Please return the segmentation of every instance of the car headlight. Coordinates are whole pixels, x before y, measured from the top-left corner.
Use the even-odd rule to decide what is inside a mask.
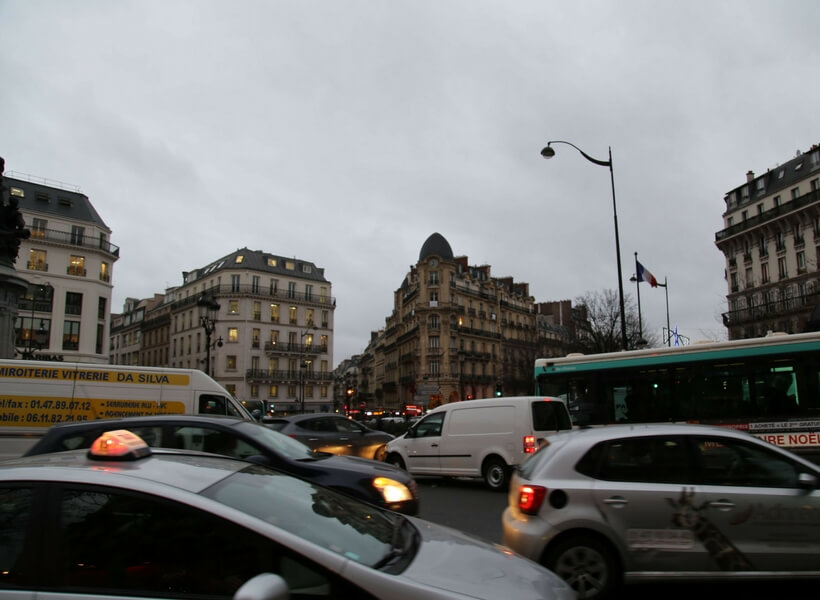
[[[414,498],[408,487],[401,483],[392,479],[384,477],[376,477],[371,483],[381,494],[386,503],[392,503],[408,501]]]

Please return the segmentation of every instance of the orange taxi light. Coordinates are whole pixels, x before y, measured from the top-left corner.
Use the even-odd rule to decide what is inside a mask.
[[[528,485],[522,485],[519,490],[518,508],[524,513],[530,515],[536,515],[540,508],[546,495],[547,488],[542,486]]]
[[[107,460],[134,460],[150,454],[150,449],[143,439],[130,431],[124,429],[105,432],[93,442],[88,452],[89,458]]]

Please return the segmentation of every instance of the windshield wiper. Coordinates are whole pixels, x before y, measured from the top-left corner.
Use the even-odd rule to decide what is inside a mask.
[[[402,543],[402,530],[407,522],[403,517],[398,516],[393,524],[393,528],[391,536],[390,548],[384,556],[372,566],[373,568],[380,569],[392,563],[397,559],[403,556],[407,549],[406,544]]]

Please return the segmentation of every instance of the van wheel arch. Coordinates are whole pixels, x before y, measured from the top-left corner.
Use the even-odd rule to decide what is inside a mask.
[[[384,463],[385,462],[406,471],[406,467],[404,461],[398,453],[392,452],[385,457]]]
[[[510,468],[504,459],[497,455],[491,454],[484,458],[481,471],[485,484],[491,489],[495,491],[506,491],[510,477]]]

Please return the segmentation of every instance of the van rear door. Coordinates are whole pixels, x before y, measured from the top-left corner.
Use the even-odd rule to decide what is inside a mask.
[[[541,445],[546,438],[550,435],[560,431],[573,429],[569,413],[565,403],[556,398],[545,397],[533,400],[530,403],[533,431],[535,438],[535,444],[536,448]]]

